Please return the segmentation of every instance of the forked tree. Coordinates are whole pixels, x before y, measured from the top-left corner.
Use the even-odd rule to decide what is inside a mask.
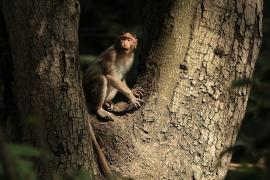
[[[143,87],[146,93],[144,106],[139,110],[127,115],[119,116],[116,121],[104,123],[95,123],[98,137],[112,169],[137,179],[223,179],[226,174],[231,155],[227,148],[233,146],[243,118],[250,89],[250,85],[232,88],[232,81],[239,79],[251,79],[261,42],[262,34],[262,8],[263,4],[261,0],[191,0],[179,0],[157,1],[151,0],[146,2],[144,12],[144,23],[141,62],[141,69],[137,84]],[[14,63],[17,100],[22,119],[32,114],[42,120],[46,147],[57,157],[50,165],[57,171],[69,171],[73,168],[81,168],[97,171],[87,126],[87,112],[78,67],[77,36],[79,13],[79,2],[75,0],[61,1],[3,0],[3,10],[8,28]],[[35,134],[33,129],[25,133],[30,137]]]

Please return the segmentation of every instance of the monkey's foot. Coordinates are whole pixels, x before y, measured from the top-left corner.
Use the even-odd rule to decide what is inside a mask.
[[[105,119],[109,121],[114,121],[114,119],[115,119],[113,114],[107,111],[102,108],[101,108],[97,110],[97,113],[100,118]]]
[[[114,105],[111,103],[105,103],[104,105],[106,110],[110,111],[111,113],[114,109]]]
[[[135,107],[136,108],[137,108],[141,107],[144,102],[141,98],[134,96],[136,95],[131,94],[131,97],[130,95],[129,99]]]
[[[132,93],[137,97],[142,98],[144,94],[144,89],[140,87],[136,87],[132,89]]]

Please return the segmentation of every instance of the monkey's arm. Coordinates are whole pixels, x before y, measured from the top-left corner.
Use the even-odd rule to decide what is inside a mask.
[[[140,107],[141,105],[141,103],[145,102],[139,98],[135,97],[133,93],[129,87],[118,78],[116,76],[109,74],[106,75],[106,76],[108,83],[109,84],[115,88],[120,92],[126,96],[135,106],[136,107]]]
[[[136,87],[131,89],[132,92],[135,96],[140,98],[143,97],[144,93],[144,91],[142,87]],[[127,86],[125,78],[124,80],[123,78],[122,82]]]

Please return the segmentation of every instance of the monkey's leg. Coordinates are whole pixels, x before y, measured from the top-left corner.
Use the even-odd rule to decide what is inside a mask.
[[[106,96],[104,105],[105,109],[111,112],[114,110],[114,106],[112,101],[116,95],[117,93],[117,89],[116,89],[113,87],[109,85],[107,87],[107,94]]]
[[[96,108],[96,113],[102,118],[109,120],[113,120],[113,114],[112,114],[109,112],[103,109],[103,105],[105,101],[107,93],[107,79],[103,76],[101,76],[99,82],[100,80],[100,93],[98,97],[96,98],[98,98]]]

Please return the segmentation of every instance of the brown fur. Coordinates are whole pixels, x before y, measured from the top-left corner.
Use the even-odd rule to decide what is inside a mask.
[[[137,38],[132,33],[126,32],[121,34],[115,44],[104,51],[97,59],[87,70],[84,76],[83,82],[85,94],[89,109],[97,114],[101,118],[109,120],[113,120],[115,115],[103,109],[103,105],[112,101],[118,91],[124,95],[137,107],[141,106],[142,101],[139,97],[143,92],[142,88],[138,88],[132,91],[125,83],[125,77],[131,66],[133,62],[134,50],[137,45]]]

